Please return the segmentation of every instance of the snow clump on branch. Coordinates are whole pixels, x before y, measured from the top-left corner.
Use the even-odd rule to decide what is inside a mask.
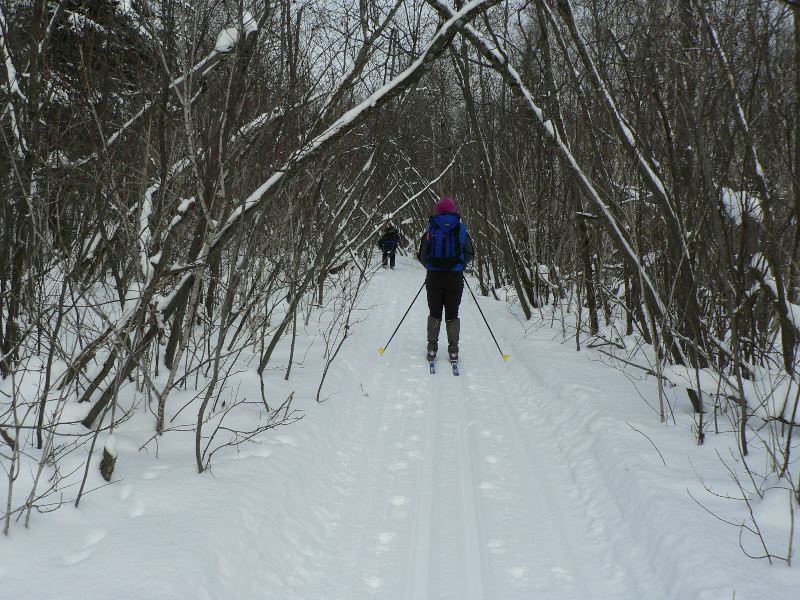
[[[250,12],[245,12],[242,16],[242,30],[237,26],[224,28],[219,34],[215,46],[215,50],[220,53],[227,53],[233,50],[233,49],[239,41],[241,32],[244,32],[245,37],[258,30],[257,23]]]

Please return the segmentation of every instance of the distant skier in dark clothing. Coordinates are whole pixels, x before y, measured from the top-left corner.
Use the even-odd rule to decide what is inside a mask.
[[[382,251],[382,265],[385,269],[388,262],[392,270],[395,268],[395,259],[396,249],[399,243],[399,232],[393,225],[389,224],[387,226],[378,242],[378,246]]]
[[[427,326],[427,357],[429,361],[434,361],[438,348],[438,341],[443,310],[448,341],[448,352],[451,362],[456,362],[458,358],[460,330],[460,322],[458,312],[463,290],[463,269],[474,257],[474,248],[466,227],[461,221],[454,199],[444,196],[435,207],[435,215],[430,218],[428,228],[420,241],[417,257],[427,270],[426,281],[426,288],[429,311]]]

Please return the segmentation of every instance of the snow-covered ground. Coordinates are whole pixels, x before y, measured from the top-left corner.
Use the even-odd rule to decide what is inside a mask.
[[[548,323],[521,324],[504,302],[478,298],[510,361],[502,361],[468,292],[462,304],[462,375],[455,379],[444,366],[432,377],[423,359],[426,307],[422,295],[383,357],[378,354],[425,275],[410,259],[400,259],[396,271],[381,271],[373,278],[361,305],[366,317],[343,347],[326,381],[321,405],[313,402],[321,368],[319,350],[306,351],[316,331],[305,331],[290,382],[283,382],[286,348],[269,379],[268,391],[276,400],[295,390],[295,407],[305,409],[304,419],[288,427],[267,431],[255,444],[217,454],[210,473],[196,474],[192,432],[170,432],[141,452],[138,447],[152,434],[153,419],[143,411],[116,433],[119,456],[114,483],[85,496],[78,510],[68,505],[46,515],[35,515],[28,531],[18,524],[0,544],[0,596],[4,599],[231,599],[320,600],[378,598],[405,600],[686,599],[723,600],[786,599],[799,597],[800,570],[746,558],[739,548],[739,530],[715,519],[690,497],[690,493],[718,516],[736,521],[747,516],[743,503],[708,495],[699,479],[722,495],[736,491],[714,450],[733,463],[734,435],[709,435],[703,447],[694,445],[688,403],[682,399],[675,407],[676,423],[663,426],[651,406],[657,402],[655,383],[628,378],[599,361],[591,351],[575,352]],[[783,508],[756,505],[770,548],[785,555],[787,523],[773,519]],[[251,370],[238,374],[240,396],[259,397],[258,382]],[[744,535],[743,547],[758,553],[757,540]],[[89,488],[103,483],[93,468]],[[768,495],[769,502],[789,506],[785,498]],[[181,403],[171,397],[172,415]]]

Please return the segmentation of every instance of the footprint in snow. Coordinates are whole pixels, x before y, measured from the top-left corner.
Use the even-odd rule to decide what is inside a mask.
[[[366,586],[371,590],[376,590],[382,587],[384,582],[382,578],[371,574],[364,574],[363,579]]]
[[[145,506],[143,501],[139,499],[133,501],[128,510],[128,514],[130,518],[138,518],[144,515],[145,511]]]
[[[99,529],[95,529],[90,531],[86,536],[85,541],[85,547],[91,547],[95,545],[105,538],[109,531]]]
[[[169,466],[165,465],[155,465],[150,467],[150,470],[146,471],[142,474],[142,478],[146,480],[154,479],[160,476],[163,471],[169,469]]]
[[[297,439],[293,436],[283,434],[273,435],[272,439],[277,442],[281,444],[293,447],[299,446]]]
[[[506,553],[505,544],[500,540],[495,539],[487,541],[487,547],[490,553],[495,554],[502,554]]]
[[[123,501],[127,500],[130,496],[133,490],[132,486],[128,485],[123,485],[120,489],[119,495],[119,499]]]
[[[229,459],[232,460],[239,460],[246,459],[254,457],[259,458],[267,458],[273,453],[272,449],[255,447],[247,450],[240,450],[235,454],[231,455]]]
[[[395,532],[383,532],[378,535],[378,540],[380,544],[384,545],[388,544],[393,540],[395,536]]]
[[[395,496],[390,499],[390,503],[395,506],[398,507],[404,506],[408,501],[407,497],[401,496]]]
[[[551,568],[551,571],[556,578],[561,579],[568,581],[572,581],[574,579],[567,569],[562,567],[556,566]]]
[[[95,551],[95,547],[101,540],[105,538],[108,533],[106,530],[102,530],[96,529],[89,532],[84,539],[84,547],[80,550],[63,555],[63,560],[65,565],[73,565],[83,561],[91,557]]]
[[[90,548],[67,554],[63,556],[64,564],[67,565],[73,565],[83,561],[91,557],[94,553],[93,549]]]

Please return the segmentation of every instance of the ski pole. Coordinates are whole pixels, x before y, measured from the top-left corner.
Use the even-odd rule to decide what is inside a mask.
[[[482,317],[504,361],[507,361],[511,356],[503,353],[498,343],[494,334],[491,329],[487,320],[465,276],[462,273],[462,277],[469,290]]]
[[[384,345],[386,346],[378,348],[378,353],[382,356],[405,319],[422,290],[425,285],[424,280],[423,283],[414,297],[414,298],[389,339],[389,341]]]

